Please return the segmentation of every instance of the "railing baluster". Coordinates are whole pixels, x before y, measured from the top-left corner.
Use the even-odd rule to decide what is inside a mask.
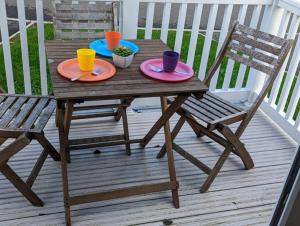
[[[284,84],[279,100],[276,110],[279,112],[283,112],[289,93],[293,80],[294,77],[296,73],[300,59],[300,39],[298,38],[289,66],[284,83]],[[295,29],[295,31],[297,31],[299,26],[300,18],[300,17],[297,17],[297,25]],[[285,62],[284,67],[286,67],[287,61],[286,59],[286,64]]]
[[[294,127],[295,125],[295,128],[299,130],[300,128],[300,113],[298,114]]]
[[[11,54],[8,27],[6,10],[5,1],[1,0],[3,1],[0,1],[0,27],[2,40],[3,48],[4,59],[5,65],[6,79],[8,91],[9,94],[14,94],[15,92],[14,82],[12,66]]]
[[[186,15],[187,8],[187,4],[185,3],[184,3],[180,5],[178,21],[177,25],[176,34],[175,45],[174,50],[179,53],[181,52],[182,41],[183,39],[184,30]]]
[[[283,76],[285,69],[283,66],[277,77],[274,83],[268,100],[269,104],[274,105],[275,105],[276,100],[279,90],[280,86]],[[286,10],[285,10],[281,20],[281,23],[278,30],[278,36],[283,38],[285,35],[287,30],[288,24],[291,14],[291,13]],[[295,23],[296,17],[293,17],[293,19],[292,23]],[[290,31],[288,36],[291,36],[291,29]]]
[[[30,67],[29,62],[28,43],[27,38],[26,19],[25,14],[25,9],[24,0],[18,0],[17,2],[17,6],[19,22],[20,34],[21,44],[22,60],[23,68],[24,80],[25,94],[30,94],[32,93],[31,88]]]
[[[222,24],[221,31],[218,43],[217,52],[218,54],[224,41],[228,32],[230,24],[230,20],[232,15],[233,5],[231,4],[225,6],[224,16]],[[219,75],[220,68],[220,66],[215,73],[215,74],[211,80],[210,84],[210,88],[213,92],[216,88]]]
[[[148,2],[147,9],[146,23],[145,32],[145,39],[151,39],[152,37],[153,20],[154,16],[155,3],[151,3],[153,2],[149,3]]]
[[[193,21],[192,30],[191,35],[189,48],[187,60],[187,64],[192,67],[194,62],[195,53],[197,45],[197,43],[199,35],[199,28],[201,20],[203,5],[201,4],[197,4],[195,9]]]
[[[161,40],[165,43],[167,43],[168,35],[169,25],[171,9],[171,3],[165,3],[163,13],[162,23],[161,30]]]
[[[202,52],[201,65],[200,63],[199,74],[199,79],[202,80],[205,78],[207,65],[209,56],[212,39],[213,34],[214,30],[217,13],[218,9],[218,5],[214,4],[210,9],[209,15],[206,32],[203,50]]]
[[[251,27],[259,29],[258,26],[259,19],[263,9],[262,6],[263,5],[258,5],[254,7],[254,9],[250,24],[250,28]],[[246,88],[248,91],[250,86],[251,88],[251,73],[257,73],[251,68],[250,67],[249,76],[246,84]],[[242,88],[241,86],[240,88]],[[253,79],[253,76],[252,77]]]
[[[44,27],[43,8],[43,0],[36,0],[36,10],[38,34],[39,54],[40,69],[41,87],[41,91],[42,95],[47,95],[48,93],[47,75],[46,62],[45,46],[44,41],[45,41],[44,32]]]
[[[287,110],[285,118],[288,120],[292,120],[294,114],[297,107],[298,102],[300,97],[300,82],[299,73],[297,79],[297,80],[295,85],[291,99]],[[298,113],[299,114],[300,116],[300,113]]]
[[[247,68],[246,65],[242,64],[240,66],[238,75],[235,87],[237,89],[241,89],[242,87],[243,82],[245,73]],[[244,24],[247,11],[248,5],[243,5],[242,8],[239,18],[240,18],[239,21],[242,24]]]
[[[230,83],[232,76],[232,74],[235,62],[234,61],[229,59],[228,61],[223,84],[223,90],[227,91],[229,89]],[[241,9],[239,10],[239,14],[238,19],[239,23],[243,24],[245,19],[246,14],[248,5],[242,5]],[[241,78],[237,78],[237,79],[242,80]],[[240,75],[239,73],[239,77],[243,77]],[[243,83],[241,82],[239,81],[239,83]]]

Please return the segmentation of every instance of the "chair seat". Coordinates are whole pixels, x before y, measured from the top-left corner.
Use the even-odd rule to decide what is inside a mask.
[[[39,132],[43,131],[43,130],[56,107],[56,103],[55,99],[50,97],[32,96],[26,96],[8,95],[0,95],[0,128],[1,130],[21,132],[23,131],[32,132]]]
[[[203,122],[207,124],[207,129],[211,130],[215,129],[218,123],[231,124],[242,120],[246,116],[247,112],[240,108],[225,100],[220,97],[209,92],[207,92],[202,98],[198,98],[194,96],[189,97],[182,106],[180,110],[190,114]],[[173,103],[174,97],[168,100]]]

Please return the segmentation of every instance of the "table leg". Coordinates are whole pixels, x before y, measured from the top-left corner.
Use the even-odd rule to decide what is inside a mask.
[[[66,103],[66,107],[63,122],[64,126],[64,130],[66,137],[66,150],[67,162],[70,163],[71,161],[69,148],[68,141],[69,132],[72,118],[73,111],[74,107],[74,103],[70,101],[67,101]]]
[[[181,106],[188,97],[188,95],[179,95],[171,105],[167,108],[159,119],[150,130],[143,139],[143,141],[139,144],[143,147],[145,147],[157,133],[163,126],[173,115]],[[167,103],[165,99],[166,105]]]
[[[176,182],[178,186],[174,189],[172,191],[172,197],[175,208],[179,208],[179,204],[178,187],[179,186],[177,181],[176,178],[176,174],[174,161],[172,145],[172,139],[170,129],[170,124],[168,120],[167,120],[164,125],[165,141],[165,146],[167,154],[168,162],[169,174],[171,183],[172,182]],[[164,115],[164,114],[167,109],[167,101],[166,97],[162,97],[160,98],[161,102],[162,115]]]
[[[70,198],[69,193],[68,175],[67,170],[67,142],[68,138],[65,132],[64,123],[63,106],[63,102],[58,101],[57,105],[58,117],[57,116],[58,121],[59,135],[60,146],[61,164],[61,169],[63,184],[64,203],[65,215],[65,222],[67,226],[71,226],[71,216],[69,198]]]

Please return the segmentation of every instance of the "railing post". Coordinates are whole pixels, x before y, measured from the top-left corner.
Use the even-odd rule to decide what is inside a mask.
[[[126,39],[136,39],[137,37],[138,20],[139,6],[139,0],[122,0],[122,17],[121,22],[122,20],[122,26],[123,38]]]
[[[268,33],[275,35],[277,35],[278,31],[284,11],[282,8],[278,7],[278,0],[275,0],[272,6],[269,6],[266,10],[265,8],[264,14],[262,19],[261,30]],[[249,102],[253,102],[253,100],[256,96],[261,90],[264,84],[266,76],[263,72],[255,71],[256,70],[252,70],[250,71],[249,80],[247,86],[247,88],[251,90],[250,96],[249,96],[248,100]]]

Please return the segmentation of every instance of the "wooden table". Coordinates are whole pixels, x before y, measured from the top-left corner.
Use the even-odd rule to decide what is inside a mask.
[[[117,75],[106,81],[92,83],[72,82],[62,77],[58,74],[56,69],[59,63],[64,60],[76,57],[76,50],[79,48],[84,48],[88,46],[88,41],[48,41],[46,44],[46,49],[53,86],[54,95],[57,100],[58,122],[60,143],[61,165],[63,185],[66,225],[71,225],[70,206],[86,203],[149,193],[171,190],[173,202],[175,207],[179,209],[178,187],[172,149],[172,142],[170,130],[169,120],[190,94],[201,95],[208,89],[201,81],[194,77],[188,81],[180,83],[165,83],[150,79],[144,76],[139,70],[139,66],[144,60],[161,57],[163,51],[170,50],[160,40],[136,40],[135,42],[140,48],[140,52],[135,56],[134,61],[130,67],[126,69],[117,69]],[[160,129],[164,126],[165,138],[168,162],[170,180],[166,182],[155,184],[138,186],[106,192],[76,196],[70,197],[69,190],[67,168],[67,153],[74,143],[78,144],[78,141],[71,140],[68,138],[73,105],[75,101],[98,100],[106,100],[128,98],[143,98],[145,97],[160,97],[162,110],[163,114],[143,139],[130,140],[131,143],[139,143],[144,147]],[[174,96],[178,96],[174,102],[167,108],[167,104],[165,96]],[[103,144],[103,138],[92,138],[83,140],[87,148],[88,141],[98,142]],[[114,142],[114,140],[106,141],[109,145],[121,144],[119,142]],[[111,59],[106,58],[104,59],[111,62]],[[66,110],[62,111],[65,104]]]

